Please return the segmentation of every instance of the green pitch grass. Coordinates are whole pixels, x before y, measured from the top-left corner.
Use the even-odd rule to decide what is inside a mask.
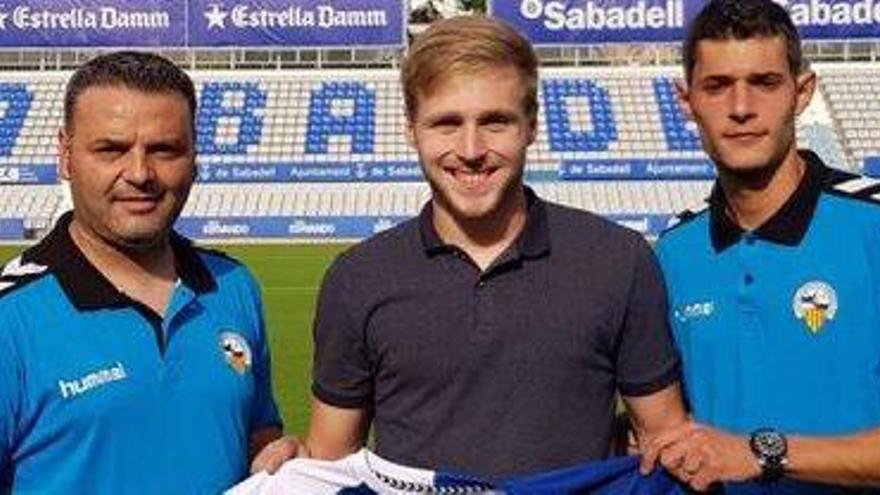
[[[312,347],[311,329],[317,293],[323,274],[335,256],[348,246],[338,245],[227,245],[219,248],[247,265],[261,284],[272,356],[272,362],[275,397],[283,416],[286,432],[298,435],[304,434],[308,423],[310,395]]]
[[[261,284],[272,356],[273,381],[275,396],[283,416],[286,431],[300,436],[304,433],[308,422],[311,379],[310,375],[312,350],[311,327],[318,288],[324,272],[334,257],[346,247],[345,245],[228,245],[218,247],[247,265]],[[15,256],[22,248],[18,247],[0,246],[0,264]]]

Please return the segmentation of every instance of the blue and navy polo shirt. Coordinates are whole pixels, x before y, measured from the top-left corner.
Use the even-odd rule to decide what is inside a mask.
[[[760,427],[772,427],[791,434],[832,435],[851,433],[880,425],[880,200],[880,182],[825,167],[814,153],[805,151],[806,172],[794,193],[772,217],[754,231],[744,231],[727,216],[725,195],[716,184],[705,209],[689,215],[661,236],[657,248],[670,299],[670,319],[683,362],[685,390],[695,419],[742,435]]]
[[[218,493],[247,474],[249,435],[259,429],[281,425],[271,393],[269,362],[259,290],[246,269],[222,255],[195,248],[176,234],[172,240],[179,278],[163,318],[118,290],[86,259],[67,233],[71,218],[68,214],[45,239],[6,265],[0,273],[0,415],[0,492],[32,493]]]

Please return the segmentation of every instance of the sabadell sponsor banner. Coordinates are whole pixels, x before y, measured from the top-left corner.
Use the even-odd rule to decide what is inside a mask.
[[[550,45],[592,44],[606,42],[655,41],[672,41],[680,39],[685,22],[685,7],[692,3],[681,0],[577,0],[561,1],[539,0],[495,0],[490,2],[491,13],[511,24],[535,44]]]
[[[705,4],[707,0],[490,0],[490,13],[511,24],[537,45],[564,45],[595,44],[611,42],[681,42],[688,24]],[[817,39],[880,38],[880,0],[775,0],[787,10],[805,38]]]

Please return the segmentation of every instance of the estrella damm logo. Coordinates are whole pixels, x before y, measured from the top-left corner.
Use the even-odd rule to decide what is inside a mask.
[[[812,281],[804,284],[796,291],[793,300],[793,309],[795,316],[803,321],[812,334],[817,334],[829,320],[833,320],[838,310],[838,302],[836,293],[830,285],[821,281]]]
[[[252,354],[249,346],[246,340],[239,334],[229,331],[225,331],[220,334],[219,339],[219,346],[228,365],[239,374],[243,374],[252,366]]]

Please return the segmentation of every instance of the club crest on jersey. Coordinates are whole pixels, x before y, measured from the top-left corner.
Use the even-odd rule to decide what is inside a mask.
[[[817,281],[811,281],[801,286],[794,295],[793,302],[793,310],[796,317],[802,320],[812,334],[817,334],[828,320],[833,320],[838,309],[838,302],[836,293],[832,287],[825,282]]]
[[[221,350],[228,365],[239,374],[243,374],[252,366],[252,354],[249,346],[246,340],[237,333],[227,331],[220,334],[219,339],[219,343]]]

